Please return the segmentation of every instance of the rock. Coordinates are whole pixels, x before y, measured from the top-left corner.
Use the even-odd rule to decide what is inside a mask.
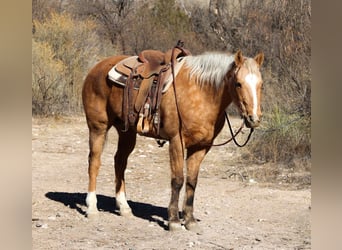
[[[36,227],[41,228],[46,228],[44,229],[48,228],[48,224],[39,222],[36,224]]]

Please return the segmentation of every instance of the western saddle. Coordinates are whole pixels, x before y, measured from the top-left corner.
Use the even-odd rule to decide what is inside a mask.
[[[123,109],[124,131],[128,130],[129,126],[136,126],[138,134],[147,135],[158,137],[161,123],[160,114],[160,106],[162,95],[165,90],[166,80],[172,77],[172,82],[174,82],[175,72],[174,73],[175,66],[180,63],[179,59],[190,54],[189,50],[183,49],[183,41],[178,41],[177,45],[173,48],[164,53],[157,50],[144,50],[137,56],[129,57],[119,62],[111,71],[108,76],[113,81],[124,86]]]

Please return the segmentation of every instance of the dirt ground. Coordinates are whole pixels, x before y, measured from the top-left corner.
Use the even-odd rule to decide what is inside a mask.
[[[115,131],[110,131],[102,157],[102,165],[98,179],[98,207],[100,211],[97,219],[89,219],[85,217],[85,200],[88,182],[87,169],[88,141],[88,130],[83,116],[74,118],[44,119],[32,118],[32,249],[189,249],[311,249],[310,224],[311,202],[311,192],[310,185],[282,185],[281,179],[278,183],[259,182],[257,175],[246,175],[251,168],[268,168],[261,165],[245,166],[241,160],[241,150],[232,144],[212,148],[202,163],[195,199],[195,214],[203,231],[200,235],[184,230],[173,232],[167,231],[167,208],[170,197],[170,176],[167,144],[161,149],[153,139],[138,136],[137,145],[130,158],[126,172],[127,196],[134,215],[130,218],[121,217],[115,208],[113,158],[117,139]],[[222,141],[229,136],[226,129],[215,142]]]

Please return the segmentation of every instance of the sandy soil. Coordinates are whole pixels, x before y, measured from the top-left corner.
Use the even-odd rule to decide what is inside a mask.
[[[310,229],[311,197],[310,185],[299,189],[290,185],[285,186],[261,182],[256,179],[241,174],[246,167],[241,162],[241,150],[232,144],[221,147],[212,148],[202,164],[195,199],[195,214],[203,231],[201,235],[184,230],[175,233],[167,231],[167,208],[170,197],[168,145],[159,148],[156,142],[152,139],[139,136],[136,148],[129,159],[126,175],[128,200],[135,217],[127,218],[119,216],[115,208],[113,159],[117,138],[115,131],[110,131],[102,159],[102,165],[98,179],[98,206],[100,213],[96,220],[85,218],[85,200],[87,189],[87,180],[88,131],[84,117],[53,119],[32,119],[32,249],[191,249],[311,249]],[[223,132],[216,141],[222,141],[228,137],[228,132]]]

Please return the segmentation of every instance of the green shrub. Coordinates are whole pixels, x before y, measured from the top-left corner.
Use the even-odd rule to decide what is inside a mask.
[[[275,106],[272,112],[265,117],[263,123],[263,127],[255,130],[254,138],[251,142],[248,148],[250,155],[256,158],[260,161],[273,162],[279,163],[280,162],[289,164],[296,159],[309,159],[311,156],[311,139],[310,135],[311,129],[311,125],[310,116],[307,116],[300,113],[288,114],[278,106]]]

